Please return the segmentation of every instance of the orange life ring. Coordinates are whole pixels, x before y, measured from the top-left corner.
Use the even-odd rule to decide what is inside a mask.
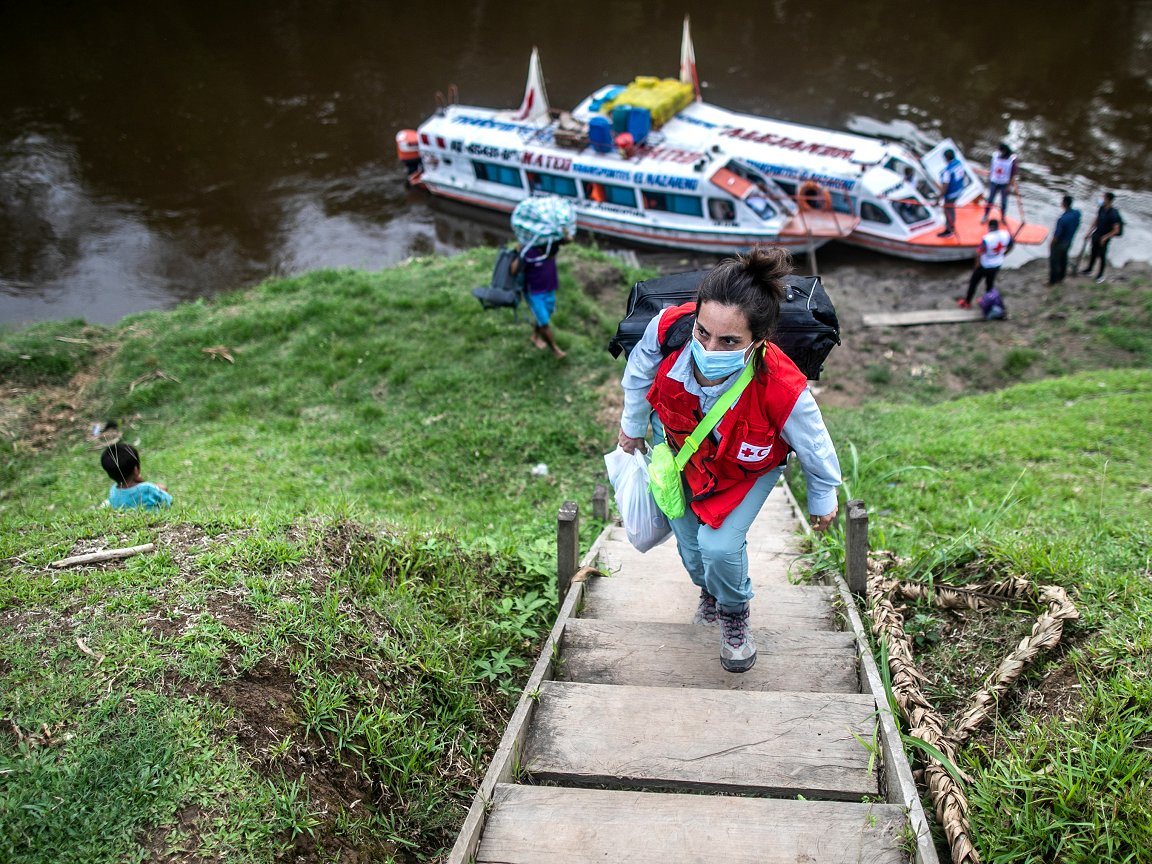
[[[812,181],[808,181],[801,185],[797,196],[799,205],[802,209],[813,210],[833,210],[832,198],[829,190]]]

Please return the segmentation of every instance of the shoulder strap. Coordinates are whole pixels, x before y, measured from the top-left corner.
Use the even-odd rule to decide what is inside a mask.
[[[670,326],[660,347],[662,357],[666,357],[688,343],[696,318],[696,314],[685,314]]]
[[[718,400],[685,441],[675,458],[676,468],[681,471],[706,437],[711,432],[725,412],[734,404],[753,377],[753,371],[755,363],[755,355],[747,363],[738,379]]]

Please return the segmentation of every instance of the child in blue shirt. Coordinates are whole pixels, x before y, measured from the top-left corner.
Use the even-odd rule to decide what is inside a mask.
[[[114,482],[108,497],[108,504],[115,509],[128,509],[140,507],[150,510],[171,506],[173,498],[163,485],[143,481],[141,477],[139,454],[135,448],[123,442],[118,442],[105,447],[101,456],[101,465]]]

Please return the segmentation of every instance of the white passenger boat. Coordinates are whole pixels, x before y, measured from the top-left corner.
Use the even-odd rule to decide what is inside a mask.
[[[417,129],[397,133],[397,151],[409,168],[411,182],[437,195],[507,213],[530,194],[557,194],[573,200],[579,227],[595,233],[662,247],[728,253],[766,242],[805,252],[834,239],[915,260],[942,261],[971,259],[983,234],[983,183],[950,139],[921,156],[895,142],[737,113],[701,101],[692,47],[687,18],[684,23],[680,79],[636,78],[629,86],[602,86],[569,113],[550,110],[537,51],[533,50],[523,102],[518,110],[500,110],[445,103]],[[939,236],[946,224],[936,185],[948,149],[954,150],[965,168],[965,188],[956,205],[956,229],[951,236]],[[1021,244],[1043,242],[1046,230],[1008,218],[1007,227]]]

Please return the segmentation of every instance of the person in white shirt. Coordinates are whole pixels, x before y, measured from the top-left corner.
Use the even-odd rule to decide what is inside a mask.
[[[1000,214],[1002,219],[1007,217],[1007,205],[1009,190],[1015,178],[1017,169],[1017,159],[1007,144],[1001,142],[991,160],[989,176],[989,188],[982,220],[982,224],[988,221],[989,214],[998,194],[1001,198]]]
[[[957,299],[957,304],[964,309],[970,309],[978,284],[982,278],[986,280],[986,291],[991,291],[998,273],[1007,253],[1013,245],[1013,238],[1007,230],[1001,228],[999,220],[993,219],[988,222],[989,231],[982,239],[979,245],[975,268],[970,279],[966,297]]]

